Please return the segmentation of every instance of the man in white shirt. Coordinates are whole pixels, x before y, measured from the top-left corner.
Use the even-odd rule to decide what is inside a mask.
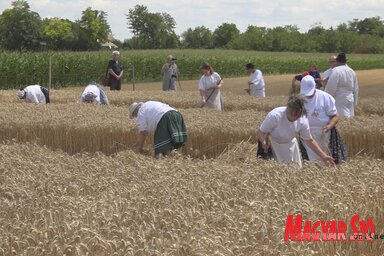
[[[322,90],[316,89],[316,83],[313,77],[308,75],[302,78],[300,85],[300,94],[306,98],[305,103],[305,107],[307,111],[307,116],[310,128],[311,135],[324,152],[329,152],[329,148],[330,134],[331,129],[335,127],[339,120],[334,98],[330,95]],[[313,161],[322,160],[311,148],[304,144],[309,160],[309,161]]]
[[[358,98],[359,87],[356,75],[356,73],[346,64],[347,60],[345,53],[341,53],[336,58],[337,62],[337,66],[333,69],[326,86],[325,91],[331,95],[335,98],[336,106],[338,112],[341,118],[349,118],[354,117],[355,113],[355,106],[357,106]]]
[[[177,149],[185,145],[187,141],[187,131],[181,113],[168,105],[157,101],[146,101],[148,102],[132,103],[129,107],[129,116],[131,119],[135,118],[139,133],[138,134],[138,139],[136,145],[141,153],[143,150],[144,142],[149,134],[154,134],[154,148],[156,158],[161,154],[164,155],[168,155],[173,149]]]
[[[247,93],[251,95],[251,96],[260,97],[265,97],[265,84],[263,76],[261,71],[257,69],[255,69],[255,67],[252,63],[248,63],[246,66],[247,73],[250,75],[250,79],[248,83],[248,88],[246,89]]]
[[[27,102],[32,103],[45,104],[50,103],[49,92],[47,89],[39,85],[30,85],[26,87],[22,89],[21,89],[17,92],[17,96],[21,99],[25,100]]]
[[[323,79],[323,83],[324,87],[325,87],[328,81],[330,76],[331,76],[333,68],[335,68],[337,65],[336,56],[330,56],[328,60],[328,64],[329,68],[325,71],[324,70]]]
[[[84,90],[80,98],[80,103],[91,103],[101,105],[109,105],[109,102],[107,97],[103,89],[100,85],[96,84],[89,84]]]

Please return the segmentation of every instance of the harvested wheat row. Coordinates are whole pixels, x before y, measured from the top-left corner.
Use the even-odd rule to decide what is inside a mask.
[[[33,145],[0,145],[0,230],[0,255],[186,255],[379,255],[384,249],[382,241],[355,243],[351,242],[335,243],[312,242],[308,243],[283,242],[287,214],[302,214],[304,219],[315,221],[319,219],[348,221],[356,212],[365,219],[372,216],[379,231],[383,225],[383,175],[384,161],[359,158],[339,168],[308,166],[302,170],[256,159],[253,154],[254,146],[248,143],[233,146],[228,153],[215,160],[200,161],[179,156],[159,161],[127,151],[118,153],[114,158],[103,155],[69,155]]]

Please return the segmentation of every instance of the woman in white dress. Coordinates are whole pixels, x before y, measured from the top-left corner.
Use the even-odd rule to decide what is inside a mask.
[[[216,72],[214,72],[210,64],[204,62],[201,66],[201,70],[203,74],[199,82],[198,88],[200,92],[201,98],[201,108],[210,108],[219,110],[223,112],[224,108],[220,88],[222,87],[223,81],[219,74]]]
[[[298,141],[295,136],[299,135],[306,145],[310,148],[327,164],[334,164],[333,158],[326,154],[312,137],[310,131],[303,98],[299,96],[291,96],[286,107],[280,107],[276,108],[269,113],[261,125],[258,132],[258,137],[265,151],[268,151],[271,146],[275,160],[280,163],[288,164],[295,163],[302,167],[302,160]]]

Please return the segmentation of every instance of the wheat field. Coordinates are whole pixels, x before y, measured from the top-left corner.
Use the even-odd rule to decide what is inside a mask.
[[[255,99],[242,94],[242,88],[238,86],[223,89],[226,111],[222,113],[200,109],[198,93],[191,88],[173,93],[165,93],[155,90],[123,91],[119,93],[107,92],[112,105],[106,107],[76,104],[82,88],[52,90],[52,104],[45,106],[21,103],[15,96],[15,91],[0,91],[0,198],[0,255],[243,255],[383,255],[384,247],[382,240],[370,242],[284,242],[285,221],[288,214],[302,214],[305,220],[348,220],[356,213],[363,219],[373,218],[378,234],[384,233],[383,171],[384,167],[384,101],[377,95],[363,95],[367,87],[363,82],[362,95],[355,119],[342,121],[338,126],[348,148],[351,161],[338,167],[330,167],[307,165],[301,170],[256,158],[256,131],[268,111],[285,103],[288,97],[278,94],[262,99]],[[157,160],[150,156],[138,155],[132,148],[136,134],[135,124],[128,117],[127,107],[130,102],[142,100],[159,100],[178,108],[185,118],[189,139],[186,146],[169,158]],[[150,139],[145,147],[150,148],[152,143]]]

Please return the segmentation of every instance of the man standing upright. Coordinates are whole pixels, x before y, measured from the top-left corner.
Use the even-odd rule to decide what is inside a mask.
[[[337,67],[333,69],[326,86],[325,91],[331,95],[335,98],[337,111],[341,118],[349,118],[354,117],[355,113],[355,106],[357,106],[359,88],[357,79],[356,74],[347,64],[347,59],[345,53],[339,53],[336,59],[337,63]]]

